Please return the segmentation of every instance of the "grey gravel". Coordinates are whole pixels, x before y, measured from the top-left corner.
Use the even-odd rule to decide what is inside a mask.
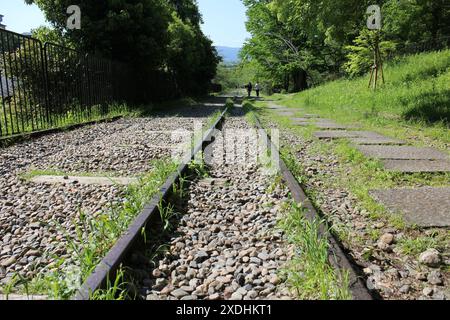
[[[294,253],[293,246],[286,243],[282,231],[275,227],[283,203],[288,200],[288,190],[282,185],[276,186],[272,192],[266,192],[272,181],[273,177],[265,174],[259,166],[253,164],[221,163],[219,157],[212,157],[208,178],[199,178],[189,186],[186,212],[182,218],[170,241],[170,250],[166,257],[156,262],[159,270],[167,265],[170,272],[159,275],[174,285],[160,290],[155,290],[149,295],[158,295],[160,299],[168,299],[172,296],[180,299],[190,294],[191,290],[198,299],[215,300],[272,299],[293,298],[283,281],[277,274]],[[224,124],[224,131],[250,127],[242,117],[228,117]],[[185,276],[189,279],[190,288],[185,288],[178,279]],[[213,151],[223,141],[221,137],[214,142]],[[224,139],[232,139],[231,135],[225,135]]]

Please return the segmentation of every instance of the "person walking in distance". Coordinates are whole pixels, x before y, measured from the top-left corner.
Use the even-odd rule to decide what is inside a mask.
[[[253,86],[251,82],[249,82],[247,86],[245,87],[247,87],[248,97],[252,96],[251,95],[251,91],[252,93]]]
[[[259,84],[260,83],[256,83],[255,85],[255,89],[257,97],[261,96],[260,95],[260,92],[261,88]]]

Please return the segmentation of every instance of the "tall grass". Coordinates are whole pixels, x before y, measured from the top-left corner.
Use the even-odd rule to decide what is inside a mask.
[[[320,227],[324,222],[319,220],[309,221],[305,218],[302,208],[293,203],[292,206],[285,216],[279,221],[279,225],[285,232],[289,242],[295,245],[297,254],[289,264],[287,268],[283,270],[283,274],[287,277],[288,284],[293,288],[300,299],[319,300],[349,300],[352,298],[349,288],[348,272],[335,270],[328,262],[329,248],[328,240],[326,236],[319,233]]]

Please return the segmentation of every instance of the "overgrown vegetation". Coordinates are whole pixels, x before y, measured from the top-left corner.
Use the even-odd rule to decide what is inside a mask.
[[[278,103],[301,109],[306,113],[314,113],[326,118],[330,118],[340,123],[361,125],[365,129],[376,131],[388,136],[404,139],[413,144],[420,145],[434,146],[447,152],[450,141],[450,91],[448,87],[450,80],[450,50],[414,55],[392,61],[386,66],[385,75],[387,81],[386,85],[374,92],[367,88],[368,78],[362,77],[352,80],[338,80],[306,91],[292,96],[276,96]]]
[[[319,220],[309,221],[304,217],[303,209],[292,202],[289,210],[279,222],[279,226],[285,231],[289,242],[295,245],[297,254],[289,263],[287,268],[282,272],[287,279],[288,284],[296,293],[300,299],[321,300],[350,300],[352,296],[349,290],[349,281],[347,272],[335,270],[328,262],[329,246],[327,236],[319,233],[320,226],[325,222]]]
[[[445,48],[450,42],[450,30],[447,22],[450,18],[450,9],[445,0],[389,0],[375,1],[363,0],[244,0],[247,10],[247,29],[252,37],[246,42],[242,51],[243,63],[255,64],[259,70],[259,81],[275,91],[297,92],[349,74],[358,75],[370,71],[371,48],[369,40],[374,32],[367,31],[366,23],[368,16],[366,12],[369,5],[380,4],[383,21],[380,37],[384,57]]]

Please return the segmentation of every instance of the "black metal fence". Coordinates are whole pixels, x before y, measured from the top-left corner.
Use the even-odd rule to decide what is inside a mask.
[[[61,46],[49,43],[44,44],[36,39],[9,31],[0,29],[0,137],[5,137],[20,133],[36,131],[63,125],[69,122],[80,122],[104,116],[109,113],[112,102],[132,101],[134,95],[133,74],[128,66],[110,60],[92,56]]]

